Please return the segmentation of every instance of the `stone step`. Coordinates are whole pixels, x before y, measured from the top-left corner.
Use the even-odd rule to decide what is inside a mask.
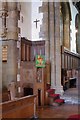
[[[60,105],[64,103],[64,99],[56,99],[54,102],[59,104]]]
[[[59,106],[59,104],[54,102],[50,104],[51,106],[55,107]]]
[[[60,94],[55,94],[53,93],[48,96],[54,99],[54,100],[59,98],[60,96]]]
[[[64,99],[60,99],[60,94],[55,94],[55,89],[48,89],[47,91],[48,101],[49,105],[56,106],[58,106],[64,103]]]
[[[48,94],[55,93],[55,89],[48,89],[47,92]]]
[[[49,97],[49,105],[53,105],[53,104],[55,100],[60,98],[60,95],[58,94],[50,94]]]
[[[64,99],[57,99],[53,101],[50,101],[50,105],[55,106],[55,107],[63,104],[64,102],[65,104]]]

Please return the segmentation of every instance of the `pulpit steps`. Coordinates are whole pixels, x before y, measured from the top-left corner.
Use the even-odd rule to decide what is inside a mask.
[[[64,103],[64,99],[62,99],[60,98],[60,94],[55,94],[55,89],[49,89],[48,91],[47,89],[48,97],[48,101],[49,105],[56,106],[62,105]]]

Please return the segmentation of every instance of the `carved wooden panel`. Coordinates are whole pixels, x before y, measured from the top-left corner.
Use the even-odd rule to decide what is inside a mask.
[[[36,81],[38,82],[42,82],[42,68],[37,68]]]

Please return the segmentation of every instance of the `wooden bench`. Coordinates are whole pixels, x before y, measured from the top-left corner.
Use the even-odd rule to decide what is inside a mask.
[[[5,118],[31,118],[35,116],[36,111],[35,107],[36,109],[36,95],[31,95],[29,96],[28,96],[20,98],[16,98],[16,99],[12,101],[8,101],[6,102],[0,103],[0,117]],[[1,113],[1,109],[2,107],[2,111]]]

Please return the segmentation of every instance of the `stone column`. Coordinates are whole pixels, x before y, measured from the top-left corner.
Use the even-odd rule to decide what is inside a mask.
[[[60,39],[60,3],[58,2],[54,2],[55,16],[55,21],[54,19],[55,25],[55,30],[54,34],[55,40],[55,65],[56,69],[55,67],[55,72],[56,78],[55,76],[56,80],[55,84],[56,88],[56,93],[62,94],[63,93],[63,89],[61,85],[61,52]]]
[[[7,39],[6,38],[7,29],[6,28],[6,24],[7,10],[7,3],[5,2],[0,2],[0,93],[2,93],[2,84],[3,74],[2,76],[3,72],[3,71],[2,67],[3,69],[2,60],[2,48],[3,40]],[[0,101],[2,101],[1,99]]]
[[[8,58],[9,59],[8,62],[9,60],[8,65],[8,74],[9,72],[8,76],[8,80],[9,82],[8,83],[12,82],[12,81],[16,83],[17,85],[17,81],[18,77],[17,79],[18,75],[17,77],[18,71],[18,65],[19,55],[18,40],[18,34],[19,30],[18,25],[18,17],[19,19],[18,13],[17,2],[8,2],[8,16],[7,27],[8,31],[7,34],[7,38],[9,42],[8,43],[8,48],[11,49],[9,53]],[[10,63],[12,64],[9,64]]]
[[[45,40],[45,54],[46,62],[49,62],[50,54],[50,49],[49,36],[49,17],[48,8],[49,10],[48,5],[50,3],[46,2],[43,2],[42,7],[40,7],[40,12],[44,13],[43,14],[43,19],[41,28],[40,33],[41,35],[39,36],[43,38],[43,40]]]
[[[55,86],[55,79],[56,81],[55,74],[55,47],[54,34],[54,2],[49,2],[49,32],[50,46],[50,55],[51,69],[51,88],[54,88]]]
[[[0,37],[0,93],[2,93],[2,42]],[[1,99],[0,101],[1,103]]]
[[[8,30],[7,37],[8,39],[17,40],[18,40],[18,29],[19,31],[18,26],[18,13],[17,6],[17,2],[8,2],[8,21],[7,26]]]
[[[42,39],[45,40],[45,52],[46,66],[46,71],[48,72],[46,76],[47,83],[50,84],[50,44],[49,31],[49,2],[43,2],[42,6],[39,8],[39,12],[42,12],[43,13],[43,17],[42,24],[40,28],[40,37],[44,38]]]
[[[7,11],[7,3],[5,2],[0,2],[0,36],[1,38],[5,38],[6,36],[7,28],[6,27],[6,23]]]
[[[0,41],[0,78],[1,78],[0,83],[1,83],[2,80],[2,42]],[[2,87],[0,86],[0,88]],[[1,38],[0,38],[1,41]],[[1,85],[1,84],[0,84]]]
[[[2,2],[0,2],[0,95],[2,92],[2,36],[1,38],[2,34],[2,10],[1,12],[2,8]],[[2,102],[2,99],[0,99],[0,102]]]
[[[17,2],[7,2],[8,8],[8,15],[6,23],[7,28],[7,32],[5,42],[3,39],[2,43],[3,45],[7,45],[7,61],[5,64],[3,61],[3,69],[2,67],[3,71],[2,71],[3,73],[3,80],[4,84],[8,87],[9,84],[11,84],[11,82],[15,82],[15,83],[17,82],[17,78],[18,64],[18,50],[17,46],[18,34],[18,13],[17,6]]]
[[[69,18],[68,17],[64,18],[66,19],[64,22],[64,30],[63,28],[64,34],[64,39],[63,43],[64,47],[68,48],[69,50],[70,48],[70,25]]]

